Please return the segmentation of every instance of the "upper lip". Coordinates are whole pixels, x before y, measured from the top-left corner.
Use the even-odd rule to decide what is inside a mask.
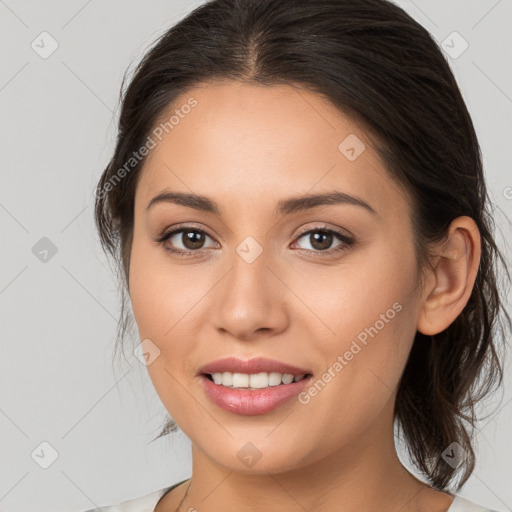
[[[244,360],[234,357],[219,359],[207,364],[200,369],[199,373],[206,374],[221,373],[225,372],[236,373],[254,374],[264,372],[275,372],[283,374],[289,374],[296,376],[311,373],[310,370],[298,367],[279,361],[261,357],[254,358],[249,360]]]

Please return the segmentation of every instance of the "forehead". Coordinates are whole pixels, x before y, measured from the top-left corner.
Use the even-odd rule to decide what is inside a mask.
[[[228,82],[210,84],[192,89],[181,95],[161,118],[164,122],[174,115],[174,123],[148,155],[137,190],[138,200],[147,202],[164,188],[216,197],[219,203],[238,201],[262,204],[263,198],[274,201],[294,193],[323,192],[333,188],[362,196],[377,208],[390,205],[391,196],[404,196],[388,174],[375,149],[374,144],[360,125],[341,112],[320,94],[286,85],[267,86]],[[192,108],[183,108],[192,98],[197,104]],[[394,201],[391,205],[400,206]]]

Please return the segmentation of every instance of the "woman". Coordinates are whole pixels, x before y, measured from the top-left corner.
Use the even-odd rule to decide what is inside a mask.
[[[119,505],[111,511],[330,511],[487,511],[455,494],[474,469],[472,438],[475,404],[501,381],[502,371],[497,344],[497,320],[508,320],[497,286],[497,263],[504,261],[494,241],[479,148],[473,125],[449,66],[429,33],[394,4],[382,0],[215,0],[202,5],[165,33],[143,59],[124,94],[116,150],[97,187],[96,220],[103,245],[118,261],[140,335],[142,354],[155,388],[171,417],[161,436],[180,427],[192,442],[193,468],[191,479]],[[415,477],[400,462],[394,444],[395,424],[425,482]]]

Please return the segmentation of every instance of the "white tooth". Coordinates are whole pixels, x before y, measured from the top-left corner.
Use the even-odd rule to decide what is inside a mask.
[[[272,373],[269,373],[268,381],[268,385],[271,386],[276,386],[281,384],[282,375],[280,373],[274,372],[270,372]]]
[[[233,387],[249,387],[249,375],[247,374],[237,373],[233,373],[232,376],[232,383]],[[225,385],[224,382],[223,380],[223,385]]]
[[[285,384],[289,384],[293,382],[294,378],[294,376],[290,374],[283,374],[282,377],[282,382]]]
[[[232,386],[233,374],[229,372],[223,372],[222,375],[222,385],[227,386]]]
[[[249,380],[249,384],[251,388],[264,388],[268,386],[268,375],[265,371],[261,373],[255,374],[251,374]]]
[[[281,384],[290,384],[298,381],[305,377],[305,374],[299,375],[295,377],[291,374],[281,374],[277,372],[262,372],[255,374],[249,374],[225,372],[216,372],[212,374],[212,378],[215,383],[228,387],[237,388],[247,388],[260,389],[272,386],[277,386]]]

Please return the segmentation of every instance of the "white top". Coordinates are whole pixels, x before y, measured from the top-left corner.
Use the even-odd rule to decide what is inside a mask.
[[[85,512],[153,512],[158,502],[167,492],[181,484],[183,481],[171,486],[155,491],[138,498],[124,501],[116,505],[92,509]],[[447,512],[497,512],[476,504],[458,495],[451,494],[455,497]]]

